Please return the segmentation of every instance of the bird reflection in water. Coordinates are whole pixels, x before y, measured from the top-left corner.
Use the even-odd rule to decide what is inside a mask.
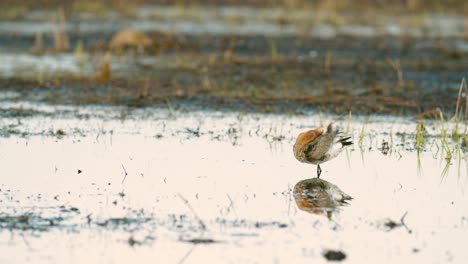
[[[306,179],[299,182],[294,186],[294,198],[299,209],[310,213],[327,216],[330,220],[332,218],[332,214],[338,212],[340,206],[348,205],[348,200],[354,199],[342,191],[334,184],[318,178],[312,178],[310,179]]]

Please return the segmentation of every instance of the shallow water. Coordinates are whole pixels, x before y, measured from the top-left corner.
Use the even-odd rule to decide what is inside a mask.
[[[283,263],[326,262],[322,254],[329,249],[343,251],[349,263],[375,262],[392,263],[399,262],[464,263],[468,256],[463,242],[468,234],[468,207],[466,203],[467,159],[462,151],[455,155],[447,172],[443,174],[446,163],[437,136],[440,132],[440,122],[425,123],[429,134],[425,150],[419,154],[414,147],[415,120],[391,117],[354,117],[349,121],[342,117],[309,114],[302,117],[214,112],[174,112],[149,108],[134,110],[122,116],[123,107],[83,107],[38,105],[20,101],[15,103],[2,103],[2,110],[21,109],[43,113],[22,117],[3,116],[1,120],[0,159],[3,174],[0,189],[0,203],[3,209],[0,215],[0,259],[2,263],[48,263],[53,262],[126,263],[130,261],[176,263],[276,262]],[[316,166],[298,163],[292,155],[292,142],[298,132],[338,118],[344,119],[340,123],[354,135],[355,145],[335,159],[322,165],[322,178],[334,184],[354,198],[330,218],[298,210],[292,189],[297,182],[315,176]],[[388,154],[382,147],[383,140],[391,145]],[[360,144],[359,135],[364,125],[365,134]],[[59,128],[66,135],[57,135]]]
[[[80,73],[89,75],[90,71],[85,69],[79,65],[78,61],[73,54],[40,55],[42,56],[27,54],[9,53],[0,54],[0,59],[4,62],[0,66],[0,75],[6,77],[20,76],[35,77],[42,75],[48,75],[60,73],[72,74],[76,74]]]
[[[0,67],[0,76],[5,77],[14,77],[19,78],[24,77],[39,80],[48,77],[87,77],[91,78],[96,74],[97,70],[102,63],[104,55],[92,56],[86,53],[78,55],[72,53],[50,54],[37,55],[23,52],[13,52],[11,53],[0,53],[0,60],[4,62]],[[113,76],[128,76],[139,67],[161,67],[161,63],[167,66],[172,64],[167,62],[167,56],[161,56],[158,57],[145,55],[147,56],[117,57],[113,58],[110,64]]]

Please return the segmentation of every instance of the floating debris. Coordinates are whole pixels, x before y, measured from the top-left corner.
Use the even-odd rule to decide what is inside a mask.
[[[408,227],[404,221],[405,217],[406,217],[408,212],[405,212],[403,216],[401,218],[399,222],[396,222],[390,219],[387,219],[384,224],[384,225],[388,230],[386,231],[390,231],[396,228],[403,226],[407,229],[408,233],[411,234],[412,232],[412,230],[408,228]]]
[[[130,236],[128,240],[128,244],[133,247],[136,243],[137,245],[137,242],[133,236]]]
[[[332,261],[341,261],[345,259],[346,258],[346,254],[345,253],[341,251],[331,250],[326,250],[323,254],[323,255],[327,260]]]
[[[219,243],[219,241],[213,239],[207,238],[194,238],[192,239],[184,240],[182,239],[181,241],[190,243],[195,244],[206,244]]]
[[[65,135],[66,133],[63,131],[65,130],[59,129],[57,130],[56,130],[55,134],[61,136]]]

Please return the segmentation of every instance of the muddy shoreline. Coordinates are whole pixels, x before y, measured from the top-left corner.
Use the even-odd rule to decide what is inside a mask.
[[[175,105],[207,109],[247,110],[255,112],[300,113],[304,110],[315,110],[334,113],[346,113],[350,111],[365,114],[372,113],[402,115],[416,115],[439,108],[447,114],[454,111],[461,80],[465,76],[468,65],[468,53],[454,48],[453,43],[464,43],[464,39],[404,38],[387,37],[371,38],[343,37],[328,40],[306,37],[288,36],[273,38],[262,36],[218,36],[212,35],[194,36],[154,33],[148,35],[161,41],[142,55],[131,51],[113,54],[108,78],[100,79],[100,68],[111,34],[99,35],[89,34],[77,36],[71,35],[71,46],[76,46],[78,42],[84,43],[86,65],[78,66],[78,55],[70,54],[66,69],[54,51],[31,56],[37,61],[32,65],[13,67],[0,78],[1,90],[21,93],[22,99],[55,104],[72,104],[81,105],[94,104],[125,105],[133,107],[152,106],[166,107],[167,99]],[[0,39],[0,45],[15,53],[28,54],[33,41],[32,37],[3,35]],[[48,73],[41,69],[40,62],[47,59],[57,63],[55,72]],[[37,67],[30,70],[21,67]]]
[[[245,110],[257,112],[299,113],[303,110],[316,110],[334,113],[352,112],[361,113],[378,113],[400,115],[415,115],[438,108],[447,113],[454,111],[460,83],[468,66],[467,53],[451,49],[449,45],[461,39],[377,38],[343,37],[331,40],[291,37],[276,38],[235,36],[171,36],[158,33],[161,45],[143,54],[114,54],[107,78],[101,78],[100,66],[107,48],[108,37],[101,36],[101,40],[92,35],[87,39],[71,36],[72,47],[79,41],[85,43],[87,64],[78,68],[78,56],[71,54],[64,69],[58,60],[56,69],[64,72],[50,73],[39,68],[25,69],[12,67],[0,80],[1,90],[21,93],[22,99],[55,104],[102,104],[136,106],[165,106],[168,100],[176,105],[182,104],[203,109],[220,109]],[[31,38],[2,37],[0,44],[20,47],[30,47]],[[23,67],[41,67],[38,63],[47,58],[54,63],[55,53],[46,52],[35,57],[36,64]]]
[[[0,59],[5,62],[0,67],[0,86],[2,91],[19,92],[21,98],[8,99],[55,104],[88,105],[120,105],[132,107],[184,107],[188,109],[245,111],[300,114],[310,110],[332,113],[387,114],[412,116],[439,109],[447,115],[453,114],[461,81],[465,77],[468,66],[468,40],[465,33],[468,24],[465,17],[432,12],[420,16],[388,12],[377,20],[376,14],[366,11],[361,17],[352,12],[346,13],[332,6],[285,9],[269,7],[212,6],[205,9],[198,6],[137,6],[130,17],[118,12],[105,16],[85,6],[72,5],[70,10],[77,9],[68,16],[66,10],[26,10],[21,18],[0,21]],[[111,44],[115,35],[129,27],[139,32],[140,37],[128,38],[126,44]]]

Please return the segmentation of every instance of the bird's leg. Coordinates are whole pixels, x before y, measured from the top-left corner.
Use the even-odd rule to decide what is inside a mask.
[[[318,166],[317,164],[317,178],[321,178],[320,177],[322,171],[319,164]]]

